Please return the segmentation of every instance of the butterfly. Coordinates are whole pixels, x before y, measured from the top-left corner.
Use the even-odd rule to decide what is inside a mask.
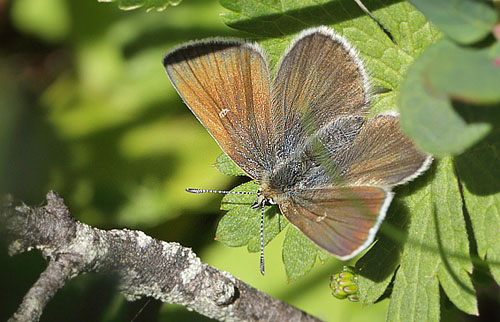
[[[217,142],[223,151],[250,177],[260,184],[257,205],[277,204],[284,217],[314,243],[342,260],[347,260],[357,255],[371,244],[393,198],[392,187],[408,182],[424,172],[430,165],[433,157],[419,151],[409,138],[400,131],[398,116],[394,113],[383,114],[367,119],[371,92],[368,75],[356,49],[343,37],[328,27],[323,26],[305,30],[297,36],[283,56],[275,72],[271,71],[264,51],[257,45],[235,39],[216,38],[188,43],[174,49],[164,57],[163,64],[172,83],[184,102]]]

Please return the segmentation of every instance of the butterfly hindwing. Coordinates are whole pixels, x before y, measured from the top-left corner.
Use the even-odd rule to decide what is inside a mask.
[[[383,219],[393,195],[389,190],[377,187],[362,186],[358,187],[324,188],[310,189],[296,193],[289,198],[279,203],[282,214],[296,227],[317,245],[343,260],[352,258],[372,243],[379,225]]]
[[[399,118],[394,115],[380,115],[365,123],[361,130],[352,143],[341,152],[343,161],[342,168],[338,170],[342,172],[345,184],[352,185],[372,185],[389,187],[401,184],[413,179],[428,168],[432,159],[430,156],[420,152],[410,139],[402,132],[399,126]]]

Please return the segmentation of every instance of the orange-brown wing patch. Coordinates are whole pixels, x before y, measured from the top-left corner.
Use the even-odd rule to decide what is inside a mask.
[[[223,150],[242,170],[255,179],[260,179],[262,168],[268,168],[272,153],[270,141],[271,132],[270,119],[270,83],[266,61],[258,49],[251,45],[237,42],[215,40],[194,43],[179,48],[166,55],[163,62],[168,75],[181,97],[198,119],[208,130]]]

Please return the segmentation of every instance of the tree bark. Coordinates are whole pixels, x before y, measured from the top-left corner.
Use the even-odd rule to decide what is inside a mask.
[[[153,297],[164,302],[180,304],[205,316],[223,321],[319,321],[310,315],[255,289],[226,272],[220,271],[202,262],[191,249],[184,247],[177,243],[169,243],[157,240],[139,231],[123,229],[106,231],[92,227],[75,220],[61,197],[56,192],[50,191],[46,197],[47,205],[39,207],[31,207],[24,205],[15,205],[10,201],[3,203],[0,213],[0,227],[7,238],[10,256],[33,249],[38,249],[48,261],[48,266],[25,296],[16,313],[11,317],[10,321],[38,321],[46,305],[54,295],[68,280],[83,273],[94,272],[105,274],[116,274],[119,278],[118,288],[125,296],[127,300],[135,300],[145,296]]]

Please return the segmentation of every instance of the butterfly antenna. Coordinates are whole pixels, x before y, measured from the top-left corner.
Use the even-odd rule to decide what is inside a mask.
[[[137,318],[142,312],[145,308],[151,301],[152,298],[148,298],[148,300],[146,302],[136,314],[130,322],[134,322]]]
[[[264,233],[263,229],[264,223],[264,209],[265,205],[263,202],[261,206],[260,235],[260,271],[263,276],[265,274],[264,255]],[[231,191],[213,190],[199,189],[187,188],[186,191],[190,193],[216,193],[229,194],[252,195],[259,195],[259,192],[243,192]],[[254,207],[259,205],[257,203],[251,208],[256,208]]]
[[[264,205],[263,203],[261,207],[260,234],[260,271],[263,276],[265,273],[264,254],[264,233],[263,229],[264,225]]]
[[[184,190],[190,193],[212,193],[231,194],[250,195],[258,195],[258,193],[254,192],[244,192],[230,191],[216,190],[196,189],[190,188],[188,188]]]

